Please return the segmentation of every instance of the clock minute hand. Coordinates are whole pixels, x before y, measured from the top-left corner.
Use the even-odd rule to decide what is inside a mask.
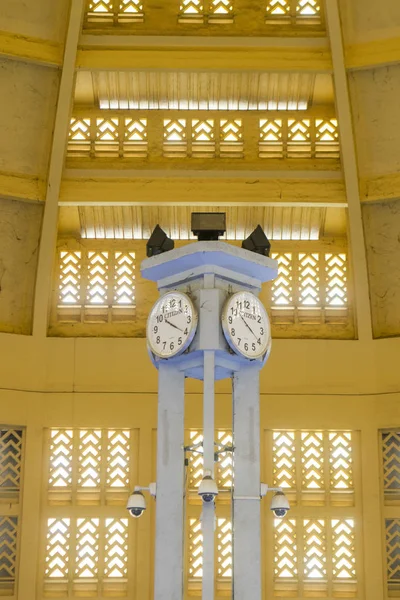
[[[182,332],[183,332],[183,330],[171,322],[167,319],[165,317],[165,322],[174,328]]]
[[[240,311],[239,314],[242,320],[246,326],[250,331],[255,338],[256,340],[257,338],[257,337],[254,333],[250,326],[249,326],[247,322],[242,315]]]

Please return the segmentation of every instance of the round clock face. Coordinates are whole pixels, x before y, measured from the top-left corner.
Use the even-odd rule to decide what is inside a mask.
[[[229,297],[223,309],[222,318],[222,323],[224,334],[228,343],[235,353],[240,354],[249,359],[255,359],[263,357],[270,349],[271,342],[270,325],[268,316],[264,307],[260,300],[250,292],[243,291],[236,293]]]
[[[188,296],[181,292],[168,292],[156,302],[148,318],[147,325],[147,340],[152,352],[159,357],[164,358],[169,358],[179,355],[187,349],[194,337],[197,326],[197,312],[192,302]]]

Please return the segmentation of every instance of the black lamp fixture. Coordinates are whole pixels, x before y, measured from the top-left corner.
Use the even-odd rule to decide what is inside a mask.
[[[147,253],[147,257],[151,257],[168,251],[174,249],[174,241],[168,237],[161,227],[157,224],[152,233],[146,245]]]
[[[226,213],[208,212],[201,213],[197,212],[191,214],[191,232],[197,237],[199,241],[218,241],[219,237],[223,235],[226,231]]]
[[[265,256],[269,257],[271,245],[262,228],[259,224],[255,230],[251,233],[249,237],[245,239],[242,243],[242,248]]]

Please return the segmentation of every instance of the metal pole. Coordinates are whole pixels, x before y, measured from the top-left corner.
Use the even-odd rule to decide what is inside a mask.
[[[214,442],[215,428],[215,418],[214,414],[215,396],[215,357],[213,351],[204,351],[204,358],[203,418],[203,433],[204,439],[203,443],[204,453],[204,470],[210,470],[214,478],[214,456],[215,446]],[[214,546],[215,507],[214,503],[203,504],[202,517],[203,549],[203,563],[202,600],[214,600],[215,573],[214,560],[215,551]]]
[[[257,368],[243,367],[234,375],[233,384],[233,425],[234,447],[234,488],[233,511],[233,574],[234,596],[235,600],[261,600],[261,555],[260,468],[260,426],[259,403],[259,372]]]
[[[161,363],[159,369],[158,420],[157,445],[157,490],[156,513],[155,584],[154,600],[183,600],[183,538],[184,526],[183,521],[184,505],[184,374],[174,366]]]

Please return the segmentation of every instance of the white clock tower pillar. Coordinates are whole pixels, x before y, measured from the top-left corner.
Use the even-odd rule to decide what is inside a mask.
[[[263,283],[277,276],[277,262],[269,258],[217,240],[195,243],[146,259],[141,266],[142,277],[157,282],[160,298],[149,316],[147,334],[150,355],[159,373],[155,579],[155,600],[183,600],[184,514],[184,378],[190,377],[204,381],[203,413],[204,453],[204,469],[214,477],[214,457],[216,449],[214,438],[214,382],[227,377],[233,379],[233,419],[234,477],[233,504],[233,583],[235,600],[261,600],[260,469],[259,371],[264,365],[270,352],[270,327],[265,310],[257,297]],[[202,528],[203,538],[203,600],[214,600],[214,531],[215,503],[203,502]]]

